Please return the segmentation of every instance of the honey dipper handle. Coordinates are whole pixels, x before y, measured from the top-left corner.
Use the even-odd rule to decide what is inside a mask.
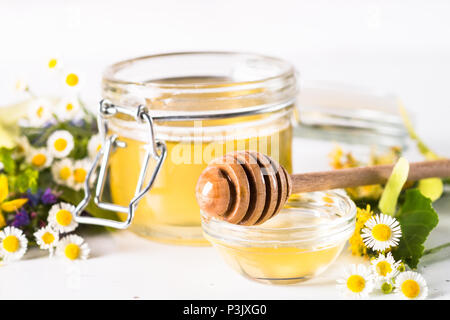
[[[386,183],[393,169],[394,165],[378,165],[373,166],[318,172],[291,175],[292,183],[292,193],[319,191],[331,189],[352,187],[368,185],[381,184]],[[427,161],[411,163],[408,177],[408,181],[415,181],[426,178],[439,177],[450,177],[450,159]]]

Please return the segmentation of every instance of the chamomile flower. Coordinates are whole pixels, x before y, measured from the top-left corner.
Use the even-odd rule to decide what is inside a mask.
[[[67,186],[73,188],[73,163],[69,158],[65,158],[60,161],[57,161],[51,168],[53,179],[58,184]]]
[[[375,259],[371,260],[372,269],[378,281],[385,282],[390,279],[395,277],[399,273],[398,268],[401,262],[396,262],[393,257],[390,251],[387,255],[381,254]]]
[[[71,133],[65,130],[57,130],[51,134],[47,141],[47,147],[51,154],[56,158],[63,158],[69,155],[72,150],[74,146],[74,139]]]
[[[391,279],[388,279],[390,280],[381,283],[380,288],[381,292],[384,294],[390,294],[393,290],[393,284]]]
[[[52,107],[51,103],[44,99],[36,99],[29,104],[27,118],[28,116],[29,125],[35,127],[40,127],[53,120]]]
[[[8,262],[21,259],[25,253],[27,249],[28,242],[21,229],[9,226],[3,229],[0,233],[0,255],[6,263]]]
[[[40,229],[34,233],[34,236],[38,245],[39,245],[40,249],[47,249],[52,250],[57,244],[59,240],[59,233],[49,226],[48,226],[40,228]]]
[[[52,206],[49,212],[48,219],[49,226],[61,233],[66,233],[75,230],[78,225],[74,218],[73,211],[74,213],[75,208],[73,205],[66,203],[59,203]]]
[[[31,148],[30,144],[27,137],[25,136],[20,136],[22,137],[18,137],[15,141],[16,145],[13,156],[15,159],[19,158],[24,157],[28,154]]]
[[[97,135],[93,135],[90,139],[87,146],[89,158],[94,159],[99,151],[100,151],[103,142],[100,136],[100,134],[95,134]]]
[[[371,291],[372,291],[374,286],[373,281],[373,277],[371,273],[369,268],[368,268],[362,264],[355,265],[353,264],[345,271],[345,275],[343,279],[337,279],[338,284],[337,287],[341,292],[345,296],[353,298],[366,298]]]
[[[428,294],[428,288],[425,279],[418,273],[410,271],[406,271],[401,273],[396,279],[396,287],[395,292],[407,299],[425,299]]]
[[[57,255],[65,258],[71,261],[80,260],[84,260],[88,258],[90,251],[89,247],[85,241],[80,236],[74,235],[68,235],[60,240],[57,246]]]
[[[77,89],[80,87],[81,79],[80,75],[78,72],[71,70],[64,74],[64,84],[67,88],[72,89]]]
[[[52,56],[54,57],[50,57],[47,61],[47,68],[52,71],[59,70],[61,69],[61,63],[60,59],[56,56]]]
[[[82,118],[83,114],[82,115],[82,110],[79,102],[77,98],[73,97],[74,98],[66,98],[61,100],[57,107],[56,112],[59,119],[65,121],[70,120],[74,120]]]
[[[49,167],[51,164],[53,160],[53,156],[48,152],[46,148],[39,148],[37,149],[31,148],[27,155],[27,162],[31,164],[35,169],[39,170],[39,171]]]
[[[397,246],[402,233],[399,222],[394,218],[388,215],[380,214],[373,217],[367,221],[361,235],[366,246],[376,251],[383,251],[391,247]]]
[[[91,161],[88,159],[85,159],[81,160],[75,161],[73,168],[73,179],[74,183],[73,188],[76,190],[81,190],[84,186],[85,181],[88,173],[91,167]],[[94,178],[94,175],[91,176],[91,182]]]

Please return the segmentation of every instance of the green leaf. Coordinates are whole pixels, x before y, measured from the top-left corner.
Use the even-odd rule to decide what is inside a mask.
[[[393,169],[379,201],[379,207],[382,213],[393,216],[395,214],[397,205],[398,198],[407,179],[409,172],[409,163],[405,158],[401,157],[397,162]]]
[[[31,168],[26,168],[23,172],[19,173],[16,180],[16,188],[20,193],[26,192],[29,188],[34,193],[37,189],[38,183],[39,173],[38,171]]]
[[[4,170],[8,175],[10,174],[14,174],[14,173],[16,169],[16,164],[13,158],[12,157],[12,150],[10,149],[4,148],[0,148],[0,162],[4,163],[3,164]]]
[[[402,236],[398,246],[393,250],[393,254],[396,259],[405,262],[410,268],[415,269],[417,266],[424,252],[424,244],[431,231],[435,228],[439,221],[438,216],[432,205],[432,200],[422,195],[418,189],[408,189],[406,193],[405,201],[400,209],[399,209],[397,217],[401,226]]]

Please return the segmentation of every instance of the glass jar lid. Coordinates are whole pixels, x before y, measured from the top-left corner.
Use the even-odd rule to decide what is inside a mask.
[[[295,132],[297,136],[323,140],[330,140],[352,144],[376,145],[386,147],[396,146],[406,148],[407,144],[408,134],[399,111],[399,99],[395,95],[375,92],[368,89],[335,83],[323,82],[311,82],[302,86],[302,91],[298,98],[299,122]]]

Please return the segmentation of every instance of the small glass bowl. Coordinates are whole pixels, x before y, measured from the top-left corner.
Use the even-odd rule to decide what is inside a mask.
[[[288,284],[295,283],[309,279],[323,272],[338,257],[354,230],[355,226],[356,206],[350,198],[339,191],[326,191],[292,195],[283,209],[274,217],[259,226],[245,226],[237,225],[213,218],[202,213],[202,226],[204,235],[219,251],[229,265],[244,276],[257,281],[274,284]]]

